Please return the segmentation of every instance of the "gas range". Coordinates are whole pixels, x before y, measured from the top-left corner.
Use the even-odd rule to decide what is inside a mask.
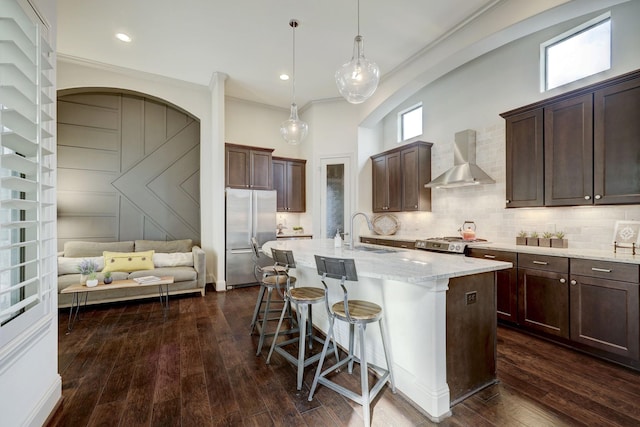
[[[417,249],[441,252],[456,254],[464,254],[468,244],[488,242],[484,239],[464,240],[462,237],[454,236],[448,236],[444,237],[429,238],[422,240],[417,240],[415,243],[415,248]]]

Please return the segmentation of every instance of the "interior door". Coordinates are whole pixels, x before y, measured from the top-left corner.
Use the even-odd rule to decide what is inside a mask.
[[[333,238],[338,230],[342,235],[349,230],[348,218],[352,210],[351,208],[352,204],[351,193],[352,179],[350,170],[351,158],[347,156],[343,157],[321,158],[321,220],[320,234],[321,238]]]

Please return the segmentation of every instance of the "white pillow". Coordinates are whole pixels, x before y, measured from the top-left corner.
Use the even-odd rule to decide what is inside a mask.
[[[153,258],[153,263],[156,268],[163,267],[193,266],[193,256],[192,252],[186,252],[184,253],[154,253]]]
[[[93,260],[98,266],[96,270],[97,272],[101,271],[104,267],[104,259],[101,255],[97,257],[85,257],[81,258],[69,257],[58,257],[58,275],[67,274],[79,274],[78,267],[81,262],[85,259],[89,260]]]

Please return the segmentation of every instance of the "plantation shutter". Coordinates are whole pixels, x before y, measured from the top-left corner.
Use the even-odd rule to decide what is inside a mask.
[[[54,87],[53,52],[47,41],[48,29],[31,9],[22,8],[16,0],[0,0],[0,297],[0,347],[40,317],[51,313],[57,266],[55,234],[55,147],[53,111]]]

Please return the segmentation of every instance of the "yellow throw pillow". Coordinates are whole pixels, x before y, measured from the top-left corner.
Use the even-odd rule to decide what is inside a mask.
[[[101,272],[112,272],[116,271],[125,272],[130,272],[144,270],[150,270],[154,269],[153,256],[155,251],[151,250],[150,251],[140,252],[103,252],[105,268]]]

